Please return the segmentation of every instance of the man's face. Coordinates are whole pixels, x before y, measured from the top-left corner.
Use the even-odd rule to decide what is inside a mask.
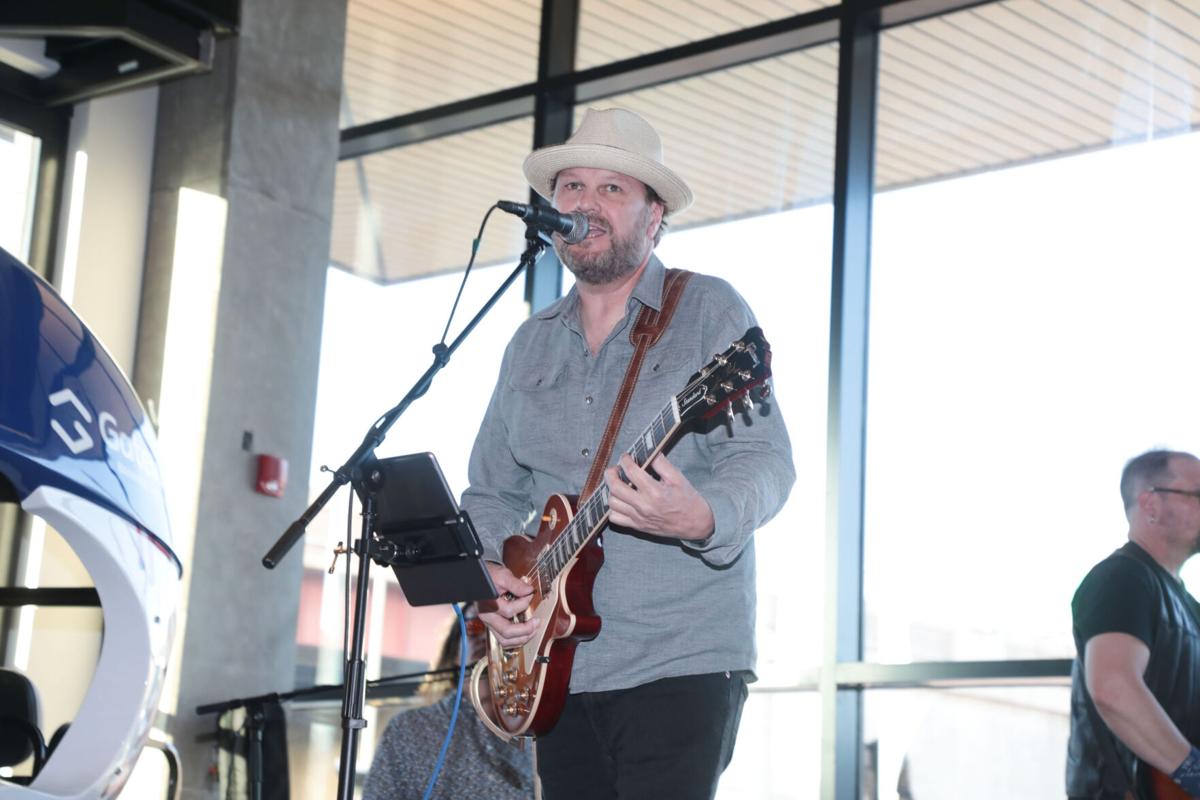
[[[663,210],[660,204],[647,202],[645,185],[631,177],[607,170],[581,167],[563,170],[557,176],[553,201],[555,209],[568,213],[577,211],[586,214],[589,222],[589,233],[582,242],[572,245],[564,244],[559,237],[555,236],[555,249],[560,259],[581,282],[596,285],[613,283],[631,273],[644,264],[653,248],[653,238],[662,217]]]
[[[1192,553],[1200,552],[1200,498],[1184,494],[1162,492],[1158,494],[1159,502],[1157,510],[1158,523],[1177,544],[1185,546]],[[1200,461],[1177,457],[1171,461],[1171,468],[1174,478],[1164,483],[1162,488],[1177,489],[1186,492],[1200,492]]]

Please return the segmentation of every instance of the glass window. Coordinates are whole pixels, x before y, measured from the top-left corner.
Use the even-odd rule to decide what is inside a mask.
[[[836,0],[772,0],[768,2],[746,3],[727,0],[661,0],[657,2],[639,2],[635,0],[581,0],[576,68],[583,69],[626,59],[748,28],[836,4]]]
[[[782,210],[831,202],[836,104],[837,46],[829,44],[596,102],[596,108],[623,107],[640,114],[653,123],[662,137],[665,162],[688,182],[696,196],[695,205],[671,224],[677,230],[747,217],[772,214]],[[587,107],[576,107],[575,127],[580,123]]]
[[[1200,18],[1170,14],[1171,22],[1114,2],[1066,13],[1046,3],[995,3],[885,33],[881,53],[877,181],[874,215],[865,526],[866,659],[886,662],[1063,657],[1073,653],[1069,602],[1076,586],[1091,565],[1125,541],[1126,525],[1116,487],[1124,460],[1150,447],[1200,448],[1192,407],[1200,379],[1188,366],[1194,301],[1200,284],[1191,233],[1200,198],[1186,176],[1200,174],[1200,135],[1175,133],[1200,119],[1200,76],[1179,59],[1196,55]],[[1178,24],[1190,24],[1191,40],[1179,36]]]
[[[347,11],[346,43],[343,70],[344,96],[341,127],[351,127],[535,81],[536,76],[541,2],[537,0],[507,0],[503,3],[490,3],[483,0],[446,0],[434,4],[412,0],[349,0]]]
[[[1063,685],[1013,688],[878,690],[866,692],[863,711],[864,737],[862,796],[890,800],[961,797],[966,786],[972,800],[1059,800],[1063,797],[1066,746],[1069,724],[1069,689]]]
[[[40,151],[40,139],[0,124],[0,174],[5,176],[0,192],[0,246],[19,259],[28,263],[35,191]]]
[[[501,199],[527,202],[529,193],[520,168],[533,138],[531,119],[523,119],[341,162],[337,166],[330,261],[359,274],[385,283],[463,269],[468,262],[480,220],[490,205]],[[524,225],[497,213],[481,245],[477,265],[515,262],[524,248]]]
[[[815,692],[762,692],[752,688],[743,710],[733,759],[721,778],[717,794],[718,800],[742,800],[746,798],[769,798],[773,800],[807,800],[820,796],[820,756],[821,726],[820,696]]]

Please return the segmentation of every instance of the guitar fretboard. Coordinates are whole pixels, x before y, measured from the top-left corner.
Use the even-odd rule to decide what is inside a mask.
[[[609,516],[609,491],[606,483],[601,482],[600,486],[583,502],[568,525],[549,547],[537,558],[536,571],[538,583],[542,592],[548,591],[549,587],[567,565],[605,524]],[[665,445],[670,437],[681,424],[681,418],[678,400],[673,397],[652,422],[626,451],[640,467],[644,467]]]

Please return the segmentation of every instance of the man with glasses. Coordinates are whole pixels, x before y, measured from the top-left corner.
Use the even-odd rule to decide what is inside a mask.
[[[1200,741],[1200,607],[1179,578],[1180,567],[1200,548],[1200,460],[1188,453],[1154,449],[1130,460],[1123,471],[1120,488],[1129,524],[1129,542],[1091,569],[1074,596],[1072,606],[1077,654],[1073,668],[1071,722],[1067,769],[1067,793],[1070,798],[1108,798],[1200,796],[1200,751],[1191,743]]]

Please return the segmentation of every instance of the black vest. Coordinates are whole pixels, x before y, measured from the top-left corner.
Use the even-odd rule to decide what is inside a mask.
[[[1179,582],[1138,545],[1129,542],[1108,558],[1129,558],[1153,576],[1158,598],[1158,616],[1155,623],[1149,661],[1144,677],[1151,692],[1186,738],[1194,744],[1200,743],[1200,607]],[[1067,796],[1092,797],[1101,790],[1120,792],[1129,787],[1125,775],[1133,771],[1134,755],[1096,718],[1102,730],[1095,730],[1088,709],[1082,661],[1085,644],[1075,631],[1077,655],[1072,668],[1071,725],[1066,768]],[[1124,764],[1124,770],[1111,762],[1099,737],[1104,737],[1113,744],[1117,759]]]

